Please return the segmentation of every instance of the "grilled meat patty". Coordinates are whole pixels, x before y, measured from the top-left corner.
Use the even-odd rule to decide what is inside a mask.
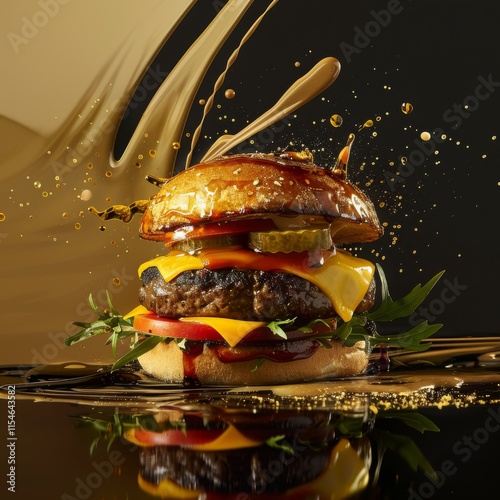
[[[175,318],[190,316],[199,316],[222,317],[243,320],[271,321],[295,317],[299,320],[334,317],[336,314],[330,301],[317,286],[302,278],[288,273],[233,269],[209,270],[205,269],[181,272],[175,279],[168,282],[164,280],[156,267],[150,267],[141,274],[143,285],[139,294],[140,303],[160,316]],[[357,309],[358,314],[368,309],[373,305],[375,293],[375,284],[373,280],[367,293]]]

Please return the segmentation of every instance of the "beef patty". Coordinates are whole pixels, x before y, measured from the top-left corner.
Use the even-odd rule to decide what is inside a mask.
[[[317,286],[303,278],[285,272],[268,272],[252,270],[227,269],[215,270],[202,269],[182,272],[174,279],[168,282],[164,280],[156,267],[150,267],[141,274],[143,285],[139,294],[140,303],[160,316],[175,318],[190,316],[199,316],[220,317],[243,320],[270,321],[295,317],[299,320],[308,320],[334,317],[336,314],[330,301]],[[367,310],[373,305],[375,293],[375,283],[373,279],[368,291],[356,310],[357,314]]]

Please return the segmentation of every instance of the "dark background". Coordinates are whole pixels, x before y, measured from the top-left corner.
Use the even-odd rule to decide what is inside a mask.
[[[350,249],[383,265],[394,299],[445,268],[446,273],[433,290],[426,307],[413,318],[445,324],[439,335],[478,335],[499,333],[495,312],[498,299],[497,284],[500,265],[496,200],[500,193],[497,115],[500,96],[499,37],[496,8],[491,1],[389,1],[282,0],[269,12],[252,38],[245,44],[236,63],[232,66],[209,114],[193,158],[197,160],[223,131],[236,132],[275,104],[286,89],[324,57],[336,56],[343,66],[339,78],[330,88],[288,118],[289,126],[255,136],[253,145],[247,142],[244,147],[269,153],[293,144],[295,149],[310,148],[319,165],[331,165],[351,132],[356,133],[349,169],[350,179],[366,189],[378,208],[379,216],[387,231],[380,241]],[[225,2],[198,2],[154,62],[167,72]],[[199,98],[207,98],[226,61],[250,25],[263,11],[268,3],[255,1],[212,65],[199,92]],[[116,146],[118,155],[148,102],[134,98],[122,124]],[[195,103],[185,131],[192,132],[201,120],[202,107]],[[343,116],[343,125],[336,129],[329,124],[332,113]],[[437,132],[423,147],[419,138],[422,131]],[[480,100],[475,96],[479,83],[490,80],[489,90],[481,89]],[[414,108],[410,115],[401,112],[401,103],[410,102]],[[235,89],[236,97],[230,101],[223,96],[225,88]],[[180,149],[177,170],[183,169],[186,150]],[[375,126],[357,130],[370,118]],[[401,155],[413,160],[402,166]]]

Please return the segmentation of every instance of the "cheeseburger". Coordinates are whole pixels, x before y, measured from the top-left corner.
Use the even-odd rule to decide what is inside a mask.
[[[167,250],[139,267],[139,275],[142,281],[139,298],[141,305],[129,314],[137,331],[165,338],[152,349],[138,358],[145,373],[173,383],[230,384],[278,384],[362,373],[367,368],[368,348],[363,341],[346,347],[335,335],[336,327],[373,306],[375,291],[373,264],[342,249],[342,245],[374,241],[384,234],[372,203],[361,190],[349,181],[343,168],[326,169],[315,166],[309,154],[285,153],[279,156],[262,154],[228,156],[193,166],[163,182],[158,192],[149,202],[141,220],[140,231],[141,238],[163,243]]]

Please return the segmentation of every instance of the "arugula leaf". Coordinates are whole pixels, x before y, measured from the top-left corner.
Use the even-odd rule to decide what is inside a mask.
[[[378,419],[393,419],[401,421],[412,428],[423,434],[425,431],[436,432],[440,432],[439,427],[435,423],[425,416],[415,411],[389,411],[380,412],[377,416]]]
[[[106,345],[111,344],[114,358],[117,359],[118,342],[129,337],[135,337],[135,341],[132,345],[131,350],[119,359],[116,360],[112,367],[112,371],[121,367],[152,349],[158,344],[163,341],[167,341],[170,339],[160,336],[152,335],[137,331],[133,326],[133,318],[126,319],[117,312],[112,303],[108,292],[106,292],[108,308],[102,312],[100,312],[94,301],[92,294],[90,294],[88,300],[91,308],[96,313],[98,317],[96,321],[90,323],[82,322],[73,322],[74,325],[84,329],[72,336],[65,339],[65,345],[71,346],[79,342],[84,341],[92,337],[105,333],[109,335],[105,343]],[[138,334],[145,338],[137,340]]]
[[[371,346],[381,345],[389,347],[397,347],[417,352],[422,352],[430,348],[431,343],[421,343],[421,341],[431,336],[439,330],[444,325],[440,324],[429,325],[427,321],[424,321],[407,332],[403,332],[395,335],[384,336],[377,333],[374,335],[369,335],[366,331],[363,333],[356,333],[352,332],[344,342],[346,346],[352,346],[359,341],[368,341]]]
[[[391,432],[379,429],[374,429],[372,435],[378,443],[379,455],[383,455],[387,449],[397,454],[398,457],[402,458],[413,471],[421,470],[423,472],[428,474],[434,478],[436,478],[436,473],[431,465],[413,440],[409,437],[392,433]]]
[[[283,320],[279,320],[273,321],[267,324],[267,327],[271,330],[273,334],[277,335],[282,338],[286,340],[287,338],[286,332],[285,332],[281,326],[282,325],[292,324],[296,319],[297,318],[293,318],[291,319]]]
[[[131,350],[115,362],[112,367],[112,371],[122,367],[131,361],[136,359],[147,352],[154,348],[156,345],[165,340],[165,338],[158,336],[151,335],[146,338],[136,343]]]
[[[377,310],[366,314],[366,317],[374,321],[390,321],[403,317],[410,316],[423,301],[443,274],[444,271],[439,272],[424,285],[418,284],[407,295],[396,301],[393,301],[390,295],[385,274],[381,266],[377,263],[377,268],[381,283],[382,302]]]

